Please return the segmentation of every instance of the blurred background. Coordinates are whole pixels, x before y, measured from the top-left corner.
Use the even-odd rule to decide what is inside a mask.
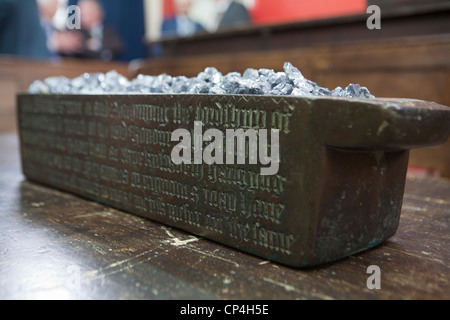
[[[194,76],[209,66],[213,66],[223,73],[234,71],[242,72],[247,68],[269,68],[280,72],[284,62],[288,61],[301,70],[306,77],[324,87],[333,88],[355,82],[367,86],[373,95],[380,97],[415,98],[450,105],[450,0],[273,0],[135,0],[0,0],[0,132],[16,132],[15,106],[17,93],[25,91],[34,80],[56,75],[75,77],[85,72],[105,72],[114,70],[132,79],[140,73]],[[413,151],[411,155],[411,167],[423,168],[427,174],[450,176],[450,147],[448,142],[444,146]],[[369,9],[373,5],[380,9],[378,13]]]
[[[364,13],[367,7],[366,0],[344,0],[340,1],[326,0],[305,1],[291,0],[238,0],[234,1],[208,0],[134,0],[130,1],[116,0],[81,1],[77,0],[16,0],[1,0],[2,22],[7,22],[8,11],[30,11],[22,23],[30,22],[32,10],[36,11],[44,29],[53,29],[53,33],[67,30],[67,19],[73,18],[72,14],[67,12],[67,8],[73,5],[80,5],[80,17],[86,19],[99,19],[98,23],[114,28],[116,33],[123,40],[123,46],[112,59],[122,61],[128,61],[138,58],[144,58],[148,56],[149,52],[144,40],[153,41],[168,37],[192,35],[195,31],[208,32],[216,32],[231,27],[241,26],[245,24],[258,26],[265,25],[308,20]],[[189,31],[167,29],[167,21],[181,14],[198,23],[202,29]],[[239,9],[229,12],[228,22],[220,23],[224,11],[235,5]],[[41,57],[38,53],[18,51],[19,55]],[[96,1],[102,9],[97,9],[92,5],[85,5]],[[93,11],[102,10],[101,16]],[[51,32],[47,32],[47,36],[51,36]],[[240,12],[238,5],[242,7]],[[31,32],[37,33],[36,29]],[[36,1],[37,5],[31,3]]]

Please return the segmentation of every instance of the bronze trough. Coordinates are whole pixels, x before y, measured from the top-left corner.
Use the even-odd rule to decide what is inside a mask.
[[[246,95],[156,94],[134,95],[88,95],[30,94],[18,94],[18,114],[23,172],[27,179],[53,187],[138,215],[163,223],[273,261],[296,267],[312,266],[336,260],[376,246],[395,234],[399,221],[410,149],[443,144],[450,134],[450,108],[430,102],[408,99],[303,97]],[[276,129],[279,133],[279,167],[275,174],[260,175],[263,164],[172,163],[171,152],[179,141],[171,141],[171,132],[181,128],[193,133],[194,121],[202,121],[203,132],[212,127],[225,133],[227,129]]]

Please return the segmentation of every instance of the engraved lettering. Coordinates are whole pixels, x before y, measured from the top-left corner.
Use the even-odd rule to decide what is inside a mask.
[[[203,189],[203,198],[206,204],[207,204],[211,207],[223,210],[230,212],[235,212],[237,204],[237,198],[236,194],[231,193],[227,192],[210,189]]]
[[[252,225],[253,235],[253,243],[262,247],[271,249],[271,250],[284,253],[288,255],[292,254],[292,251],[290,249],[292,245],[298,238],[292,234],[286,234],[282,232],[271,230],[262,226],[260,223],[257,222]]]
[[[167,203],[166,206],[169,218],[174,221],[192,225],[198,227],[200,227],[204,224],[200,222],[202,214],[199,212],[190,210],[186,204],[179,206],[171,203]]]
[[[239,243],[244,242],[249,242],[250,240],[250,235],[251,227],[249,223],[247,222],[245,223],[240,221],[236,218],[231,218],[227,223],[227,224],[229,228],[229,235],[232,239],[233,238],[239,242]]]
[[[251,107],[244,99],[243,106],[223,101],[212,101],[205,105],[190,101],[186,104],[178,103],[171,105],[158,104],[156,99],[150,104],[125,104],[106,98],[77,101],[78,98],[64,97],[59,100],[44,96],[30,96],[19,112],[24,170],[30,176],[60,187],[129,211],[134,211],[180,226],[193,227],[208,234],[216,234],[235,243],[243,243],[270,252],[287,255],[292,254],[292,246],[299,236],[278,228],[286,222],[287,205],[282,198],[291,182],[279,172],[280,162],[280,151],[277,147],[280,137],[290,133],[290,123],[293,109],[286,105],[277,105],[273,108]],[[230,166],[226,157],[233,161]]]
[[[115,140],[120,140],[125,141],[127,138],[127,127],[125,123],[123,122],[120,124],[112,124],[110,127],[110,137],[114,139]]]
[[[224,232],[223,229],[223,225],[221,217],[213,213],[211,213],[205,215],[205,228],[207,229],[218,233],[221,234]]]
[[[151,212],[156,214],[158,215],[162,215],[162,216],[166,215],[166,204],[158,199],[154,199],[147,197],[145,198],[148,204],[148,207]]]
[[[108,117],[109,111],[109,106],[105,103],[99,101],[95,101],[93,104],[93,108],[92,113],[94,116],[100,117],[104,117],[104,118]]]

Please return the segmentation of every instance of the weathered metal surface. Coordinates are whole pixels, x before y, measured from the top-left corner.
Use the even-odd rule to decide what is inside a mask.
[[[42,183],[212,239],[258,256],[296,267],[311,266],[335,260],[377,245],[393,235],[397,229],[402,202],[409,149],[444,143],[450,132],[450,108],[429,102],[401,99],[345,99],[341,98],[208,95],[50,95],[22,94],[17,97],[23,172],[28,179]],[[203,132],[211,128],[224,129],[279,129],[280,168],[275,175],[260,175],[261,165],[248,163],[240,165],[208,164],[175,165],[171,160],[171,150],[179,141],[171,142],[171,134],[175,129],[184,128],[192,132],[195,121],[203,121]]]

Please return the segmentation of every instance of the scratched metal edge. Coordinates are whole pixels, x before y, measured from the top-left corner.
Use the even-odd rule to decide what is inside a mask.
[[[433,145],[445,142],[449,134],[449,129],[444,127],[450,118],[450,108],[429,102],[407,99],[354,99],[311,97],[297,97],[237,96],[237,98],[242,98],[256,102],[276,98],[295,105],[301,105],[305,108],[309,108],[309,114],[319,101],[318,105],[325,103],[331,108],[348,103],[368,106],[375,108],[376,112],[389,113],[389,117],[394,119],[392,125],[398,125],[395,120],[398,112],[402,113],[399,119],[417,120],[417,114],[423,114],[424,111],[431,110],[434,116],[430,121],[434,124],[434,128],[438,134],[425,141],[420,141],[419,145]],[[305,254],[306,250],[302,253],[296,252],[298,256],[303,255],[300,259],[288,260],[270,253],[251,250],[244,246],[217,239],[214,235],[175,224],[171,224],[166,221],[161,221],[144,214],[148,218],[171,225],[239,249],[249,253],[295,267],[306,267],[333,261],[366,249],[384,241],[395,233],[391,230],[388,235],[366,245],[353,248],[344,252],[335,253],[326,258],[316,254],[313,250]],[[101,199],[96,199],[85,195],[78,190],[69,190],[53,184],[40,177],[24,172],[25,176],[29,179],[68,191],[87,198],[96,201],[136,214],[143,215],[127,208],[115,205]],[[395,146],[384,146],[395,151],[406,150],[411,146],[416,146],[417,142],[409,142],[399,141]],[[142,99],[143,95],[108,95],[109,100],[116,97],[126,100]],[[144,97],[150,100],[173,99],[178,95],[149,95]],[[304,238],[312,244],[317,236],[317,229],[308,228],[308,235]],[[190,98],[206,101],[217,98],[209,95],[190,95]],[[18,94],[18,117],[20,121],[20,108],[22,97],[39,96],[34,94]],[[380,145],[363,146],[364,148],[379,150],[387,140],[382,140]],[[79,99],[81,96],[67,95],[55,95],[51,97],[57,100],[61,97]],[[82,99],[88,96],[92,99],[104,99],[105,95],[85,95]],[[319,219],[319,212],[314,212],[309,222],[313,223],[315,219]],[[219,99],[236,99],[236,96],[222,95]],[[351,150],[353,146],[336,146],[340,148]],[[328,142],[323,140],[324,147],[319,153],[326,149]],[[399,208],[393,216],[400,216]],[[19,120],[19,136],[21,136],[21,126]],[[405,104],[411,108],[400,108]],[[50,95],[41,95],[48,99]],[[403,193],[398,200],[401,202]],[[21,167],[24,167],[23,158]],[[336,104],[336,106],[329,106],[331,104]],[[186,95],[182,95],[185,100]],[[403,178],[403,187],[405,179]]]

